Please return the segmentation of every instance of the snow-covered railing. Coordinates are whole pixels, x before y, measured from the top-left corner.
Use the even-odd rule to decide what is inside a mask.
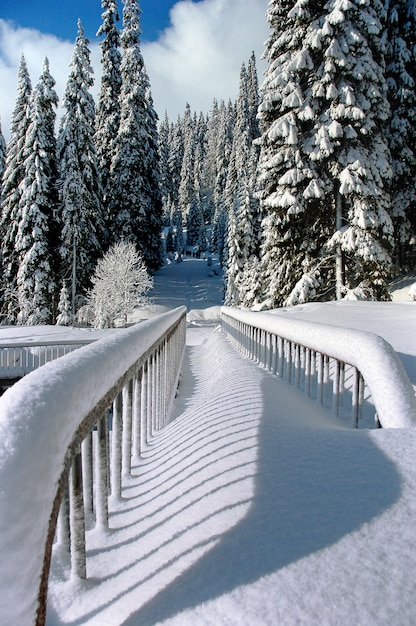
[[[271,372],[296,385],[310,396],[315,396],[321,404],[331,403],[334,414],[339,415],[346,393],[351,396],[351,408],[353,425],[358,428],[358,420],[364,396],[364,385],[368,388],[376,413],[377,423],[384,427],[407,427],[416,425],[416,402],[415,393],[401,362],[390,344],[379,336],[371,333],[313,322],[292,319],[267,313],[254,312],[225,307],[221,308],[222,326],[234,344],[244,355],[257,361]],[[350,377],[350,384],[347,390],[346,377],[347,370]]]
[[[66,340],[62,339],[58,339],[39,341],[15,341],[9,342],[0,340],[0,378],[5,379],[11,379],[20,378],[48,362],[64,355],[92,342],[98,340],[95,338],[76,339],[78,340],[70,339]]]
[[[0,401],[0,624],[41,625],[45,620],[49,568],[54,539],[70,549],[71,561],[71,575],[76,578],[86,578],[85,515],[89,520],[93,515],[97,528],[108,528],[108,498],[117,500],[121,495],[122,479],[130,473],[132,462],[138,459],[153,433],[163,427],[168,417],[178,383],[186,335],[186,309],[181,307],[104,338],[34,370],[5,392]]]

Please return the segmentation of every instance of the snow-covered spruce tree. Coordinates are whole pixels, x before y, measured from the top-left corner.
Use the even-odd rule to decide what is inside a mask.
[[[172,182],[169,173],[170,140],[171,125],[166,111],[165,115],[160,125],[158,146],[159,156],[160,178],[160,184],[163,209],[163,221],[166,226],[172,221],[171,208],[171,194]]]
[[[416,5],[414,1],[402,0],[386,0],[387,15],[386,40],[387,45],[386,60],[386,77],[388,89],[388,96],[391,108],[391,118],[387,127],[387,136],[392,156],[391,206],[390,211],[394,227],[395,253],[395,261],[397,268],[408,266],[411,259],[409,255],[409,242],[416,229],[415,207],[416,203],[416,45],[415,37],[416,23]]]
[[[188,247],[197,247],[199,252],[207,250],[204,219],[200,194],[198,189],[195,189],[192,201],[191,201],[186,220],[186,225],[187,229],[186,240]]]
[[[181,118],[178,116],[177,122],[170,127],[169,141],[168,174],[170,181],[168,192],[169,196],[168,200],[171,207],[177,209],[179,206],[179,188],[181,177],[181,172],[184,150],[184,145]]]
[[[3,178],[5,169],[6,159],[6,144],[2,130],[1,123],[0,121],[0,207],[2,206],[3,190]]]
[[[63,97],[64,114],[62,118],[58,139],[59,186],[62,230],[60,251],[62,280],[68,280],[72,275],[71,288],[71,299],[75,308],[76,295],[86,291],[90,284],[90,280],[96,261],[101,255],[106,243],[106,234],[102,203],[102,192],[94,141],[95,113],[94,101],[89,90],[93,84],[92,69],[90,65],[90,52],[81,22],[78,21],[78,33],[71,62],[71,69]]]
[[[178,198],[179,206],[182,212],[183,221],[186,222],[193,198],[194,194],[194,168],[195,146],[195,126],[189,103],[187,103],[182,123],[183,147],[183,157],[181,166],[180,181],[178,192]]]
[[[227,209],[225,199],[225,190],[228,177],[228,172],[232,149],[233,135],[233,131],[235,120],[235,108],[230,101],[228,107],[222,102],[220,108],[220,114],[218,140],[216,154],[216,168],[217,172],[214,187],[213,199],[214,201],[214,211],[211,241],[211,251],[218,252],[221,264],[223,266],[224,248],[226,241],[227,219]]]
[[[177,210],[175,214],[175,223],[176,227],[175,232],[175,250],[177,257],[178,262],[182,261],[182,257],[185,251],[185,244],[183,231],[182,220],[182,215],[180,210]]]
[[[206,222],[212,224],[215,211],[214,193],[217,174],[217,146],[219,141],[221,141],[220,132],[220,111],[217,100],[214,100],[210,114],[206,123],[205,136],[203,139],[204,143],[203,161],[201,175],[201,191],[204,198],[204,211]]]
[[[146,205],[146,221],[147,227],[143,241],[143,253],[148,269],[155,270],[162,266],[164,261],[163,256],[163,247],[161,235],[163,224],[163,207],[161,190],[160,169],[158,146],[159,142],[157,124],[158,126],[158,117],[154,108],[149,79],[147,73],[146,69],[143,65],[143,80],[145,87],[147,119],[147,126],[148,132],[147,136],[146,155],[144,166],[144,192],[147,200]]]
[[[64,281],[61,289],[60,294],[58,305],[58,309],[59,313],[56,320],[56,325],[68,326],[72,325],[73,321],[72,308],[72,304],[70,300],[68,289]]]
[[[250,134],[253,141],[260,136],[259,122],[257,118],[259,103],[259,86],[255,53],[253,52],[248,62],[247,69],[247,88],[248,104],[250,123]]]
[[[123,51],[121,67],[122,86],[120,95],[121,117],[119,129],[115,144],[111,169],[110,218],[111,228],[115,235],[116,241],[126,241],[133,242],[143,254],[146,264],[154,270],[161,262],[161,238],[162,206],[159,184],[156,117],[150,95],[149,83],[140,49],[140,9],[137,0],[126,0],[123,9],[123,27],[121,35],[121,42]]]
[[[14,323],[16,319],[16,303],[17,275],[19,264],[18,254],[15,248],[15,241],[17,229],[20,219],[20,204],[21,190],[20,186],[25,174],[24,158],[23,154],[26,138],[26,134],[30,119],[29,115],[32,87],[25,59],[22,54],[18,74],[18,83],[16,103],[12,114],[10,138],[7,146],[5,168],[3,178],[2,200],[0,226],[1,248],[1,286],[0,305],[3,316],[1,320],[10,323]]]
[[[238,240],[233,243],[229,241],[229,250],[234,250],[234,258],[229,257],[225,283],[232,281],[234,285],[231,290],[227,289],[226,293],[240,294],[233,296],[233,305],[239,305],[243,298],[243,294],[246,290],[245,280],[243,270],[244,266],[248,267],[249,260],[258,256],[259,250],[259,203],[254,194],[255,176],[257,165],[257,149],[253,146],[252,127],[252,113],[249,100],[248,76],[244,63],[240,75],[240,84],[236,110],[236,119],[234,128],[232,152],[226,188],[227,205],[234,207],[235,219],[235,227],[230,219],[230,228],[228,232],[228,237],[233,236]],[[247,274],[247,280],[251,280]]]
[[[111,165],[115,139],[117,135],[120,123],[121,59],[120,38],[116,23],[119,19],[116,0],[102,0],[102,23],[96,35],[105,37],[100,43],[102,54],[101,61],[102,71],[100,91],[96,111],[95,128],[96,126],[95,139],[98,165],[100,173],[103,192],[103,202],[107,214],[107,197],[112,183],[110,175]]]
[[[153,286],[153,280],[149,274],[141,254],[137,252],[133,242],[120,242],[113,245],[98,262],[92,280],[92,287],[88,295],[88,301],[94,312],[95,317],[94,326],[101,328],[113,327],[117,323],[127,324],[128,318],[136,309],[149,306],[150,300],[146,294]]]
[[[318,170],[324,171],[332,186],[331,192],[325,195],[324,205],[326,210],[329,198],[334,198],[335,224],[330,226],[335,230],[326,247],[335,254],[335,283],[337,300],[351,292],[356,296],[374,299],[391,299],[385,282],[391,272],[391,256],[393,227],[388,211],[390,203],[389,188],[391,180],[391,156],[384,132],[390,113],[387,97],[381,21],[385,16],[382,2],[378,0],[367,1],[357,0],[346,3],[342,0],[333,0],[324,7],[324,14],[319,24],[313,23],[308,41],[317,71],[311,91],[319,112],[311,158],[315,159]]]
[[[224,280],[224,304],[227,306],[239,306],[241,301],[237,279],[238,275],[242,272],[241,260],[241,256],[239,248],[239,240],[236,235],[237,227],[237,219],[235,211],[233,207],[228,213],[227,246],[227,256],[226,261],[227,271]]]
[[[302,275],[305,258],[318,258],[326,237],[324,219],[320,220],[320,200],[328,183],[319,176],[309,155],[308,142],[313,141],[315,115],[307,89],[314,71],[313,61],[309,52],[304,46],[308,26],[322,11],[324,1],[315,2],[313,10],[309,1],[302,3],[299,17],[293,9],[301,3],[292,1],[270,3],[267,17],[272,31],[266,45],[265,55],[268,60],[268,67],[260,94],[259,116],[261,133],[258,173],[258,186],[263,214],[262,229],[261,272],[263,284],[263,297],[270,307],[281,306]],[[321,217],[330,219],[331,209]]]
[[[270,64],[262,90],[260,117],[262,131],[259,180],[260,196],[265,213],[263,223],[264,241],[262,253],[263,274],[266,278],[265,294],[271,307],[283,304],[304,274],[310,274],[319,264],[322,284],[321,291],[340,298],[349,290],[364,290],[379,298],[387,297],[385,280],[390,268],[389,248],[392,225],[386,209],[389,199],[387,191],[391,173],[388,148],[382,131],[389,114],[383,70],[382,44],[380,39],[382,6],[377,0],[314,2],[305,0],[289,3],[274,2],[269,6],[268,19],[273,31],[265,49]]]
[[[45,59],[42,75],[31,96],[30,111],[30,123],[26,133],[25,147],[23,151],[25,174],[20,186],[21,193],[20,204],[20,216],[15,241],[15,249],[18,255],[19,267],[17,275],[18,324],[33,325],[51,323],[53,315],[55,288],[53,253],[58,249],[53,238],[56,233],[53,223],[56,206],[56,181],[57,177],[56,156],[56,144],[54,130],[58,98],[54,88],[55,82],[49,71],[49,61]]]

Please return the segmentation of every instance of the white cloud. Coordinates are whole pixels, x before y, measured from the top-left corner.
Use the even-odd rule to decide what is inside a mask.
[[[196,4],[186,0],[182,0],[173,7],[170,14],[172,26],[164,31],[158,41],[143,45],[142,50],[151,83],[154,100],[160,116],[167,108],[170,119],[174,120],[178,114],[183,114],[187,100],[193,110],[209,111],[213,98],[228,100],[237,96],[240,69],[243,62],[247,62],[253,50],[259,63],[269,31],[265,15],[267,10],[268,0],[205,0]]]
[[[10,23],[0,19],[0,112],[3,135],[8,139],[12,112],[15,105],[17,92],[18,72],[21,57],[23,53],[27,64],[32,86],[36,84],[42,71],[42,67],[45,56],[49,59],[51,74],[57,82],[55,88],[61,100],[69,73],[69,68],[73,50],[73,43],[61,40],[54,36],[41,33],[37,30],[24,28],[16,28]],[[98,43],[91,46],[91,54],[92,64],[98,72],[100,68],[100,49]],[[99,86],[95,85],[95,93]]]
[[[263,68],[260,59],[264,44],[269,32],[265,15],[267,10],[268,0],[205,0],[195,3],[188,0],[180,0],[171,9],[171,26],[164,31],[157,42],[143,43],[141,47],[151,83],[155,107],[162,118],[166,109],[171,120],[175,120],[178,114],[182,114],[188,101],[192,110],[209,112],[214,98],[227,100],[237,96],[239,74],[242,62],[247,62],[253,50],[257,54],[258,68]],[[21,54],[25,56],[32,82],[36,83],[41,72],[44,56],[49,57],[51,73],[57,82],[56,91],[61,99],[68,76],[73,44],[31,29],[16,28],[13,24],[0,19],[0,112],[3,134],[8,138],[11,115],[16,100],[17,75]],[[94,96],[99,89],[100,47],[96,42],[91,44],[92,58],[96,81]]]

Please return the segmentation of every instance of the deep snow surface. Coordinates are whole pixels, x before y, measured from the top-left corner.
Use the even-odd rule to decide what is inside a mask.
[[[112,503],[111,530],[104,538],[92,529],[88,535],[90,580],[81,585],[65,580],[65,560],[59,553],[54,565],[48,625],[76,624],[137,626],[164,623],[174,626],[231,625],[409,625],[414,624],[416,612],[416,549],[415,508],[416,469],[414,461],[415,430],[350,431],[289,386],[237,355],[217,329],[219,278],[209,277],[203,261],[190,260],[164,269],[156,279],[156,310],[179,304],[181,289],[189,308],[198,304],[189,314],[186,359],[171,424],[155,437],[124,489],[122,503]],[[415,336],[413,319],[407,316],[401,325],[393,309],[373,304],[372,331],[390,332],[390,323],[397,321],[397,335],[405,324],[409,338]],[[347,317],[342,306],[324,305],[332,323],[367,324],[368,308],[349,303]],[[317,304],[277,314],[318,316],[325,322]],[[409,363],[413,366],[414,358],[409,349]]]
[[[104,535],[91,527],[87,534],[87,582],[70,582],[66,556],[56,548],[53,562],[47,625],[140,626],[165,623],[174,626],[260,625],[353,626],[414,625],[416,613],[416,500],[415,429],[351,431],[297,391],[237,354],[218,329],[221,283],[202,260],[190,260],[163,268],[155,277],[155,312],[186,303],[190,310],[183,374],[170,425],[155,436],[124,486],[122,502],[110,502],[110,531]],[[275,313],[340,324],[347,322],[361,329],[371,319],[372,331],[386,336],[407,359],[410,374],[414,370],[416,355],[412,342],[416,334],[412,313],[416,304],[401,306],[357,303],[309,305]]]

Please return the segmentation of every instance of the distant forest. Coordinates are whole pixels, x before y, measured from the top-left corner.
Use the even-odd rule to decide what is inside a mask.
[[[268,68],[259,87],[255,55],[242,61],[237,101],[213,102],[208,114],[193,112],[188,104],[178,120],[157,119],[150,84],[140,47],[140,9],[138,0],[124,0],[121,31],[117,27],[119,14],[115,0],[104,0],[101,26],[102,74],[99,96],[95,103],[90,92],[93,83],[89,46],[80,21],[63,102],[64,114],[56,131],[57,96],[46,58],[38,83],[33,88],[23,55],[19,67],[17,95],[7,147],[0,130],[0,237],[1,255],[0,308],[2,324],[48,324],[64,318],[72,324],[71,315],[62,316],[62,301],[74,312],[85,304],[96,264],[115,242],[133,243],[151,273],[169,259],[179,263],[186,253],[209,257],[216,254],[224,275],[224,303],[240,307],[273,308],[315,300],[350,299],[389,300],[388,279],[416,267],[416,1],[396,0],[270,1],[266,17],[271,30],[263,52]]]

